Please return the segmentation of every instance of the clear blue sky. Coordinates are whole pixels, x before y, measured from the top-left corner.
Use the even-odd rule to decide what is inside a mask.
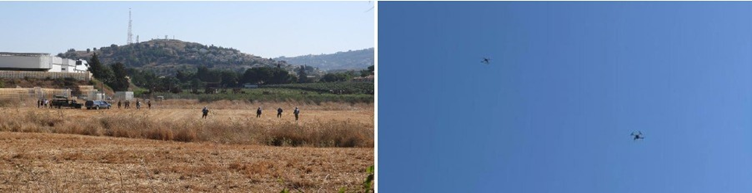
[[[752,192],[752,45],[752,2],[379,2],[379,190],[385,192],[560,192],[567,193],[600,192],[618,193],[625,192]],[[640,130],[645,134],[645,141],[633,141],[629,133]],[[480,64],[482,56],[493,58],[490,65]]]
[[[132,28],[133,42],[139,34],[141,42],[156,38],[163,38],[167,35],[181,40],[211,45],[236,48],[243,52],[264,57],[294,56],[310,54],[318,54],[369,48],[374,46],[374,10],[368,11],[374,4],[364,1],[358,2],[0,2],[0,27],[0,52],[39,52],[56,54],[72,48],[83,51],[87,48],[108,46],[112,44],[126,45],[128,24],[128,8],[131,8],[133,24]]]

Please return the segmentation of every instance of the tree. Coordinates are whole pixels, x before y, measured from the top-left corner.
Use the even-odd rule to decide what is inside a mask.
[[[361,70],[360,72],[360,76],[363,77],[365,77],[371,74],[371,72],[367,70]]]
[[[369,75],[373,75],[374,73],[374,65],[369,66],[367,69],[365,69],[360,71],[360,75],[361,77],[365,77]]]
[[[330,73],[325,75],[324,75],[321,80],[321,81],[326,82],[333,82],[346,81],[351,79],[352,77],[350,74],[346,73]]]
[[[190,84],[191,88],[193,92],[196,92],[198,88],[203,87],[205,84],[199,80],[197,79],[193,79]]]
[[[257,84],[260,80],[258,77],[258,75],[254,69],[255,68],[249,68],[251,69],[247,69],[241,78],[241,82],[246,83]]]
[[[224,87],[232,87],[237,86],[238,80],[238,76],[236,72],[226,70],[221,72],[221,85]]]
[[[179,87],[177,78],[173,77],[163,77],[165,78],[160,78],[159,84],[156,88],[155,90],[159,92],[168,91],[177,91],[176,87],[180,88]]]
[[[271,82],[274,77],[274,73],[273,68],[265,67],[260,67],[258,68],[251,68],[247,70],[246,71],[243,76],[244,82],[255,84],[266,84]]]
[[[290,83],[295,81],[295,77],[293,76],[287,71],[283,69],[268,67],[261,67],[257,68],[253,68],[247,69],[240,79],[240,83],[263,84],[279,84]]]
[[[86,50],[87,53],[90,53],[91,50],[88,48]]]
[[[181,70],[178,70],[176,74],[176,78],[181,82],[186,82],[190,79],[188,79],[190,75],[185,72]]]
[[[112,87],[112,84],[115,80],[114,71],[113,73],[112,69],[106,66],[103,66],[103,68],[101,72],[101,77],[96,79],[101,81],[111,87]]]
[[[293,76],[292,76],[286,71],[281,69],[275,68],[273,69],[272,70],[273,75],[270,81],[268,82],[271,84],[284,84],[288,83],[293,82]]]
[[[308,81],[305,65],[301,66],[298,72],[298,82],[301,83],[307,83]]]
[[[109,84],[112,89],[116,91],[124,91],[128,90],[129,84],[129,83],[126,77],[127,73],[123,64],[121,63],[117,63],[111,66],[114,77],[113,81]]]
[[[336,82],[337,80],[337,75],[336,75],[332,73],[327,73],[329,74],[326,74],[322,77],[320,81],[325,82]]]
[[[104,72],[105,66],[102,65],[96,53],[94,53],[92,57],[88,62],[90,66],[88,69],[92,74],[93,74],[94,78],[102,80],[104,77],[105,79]]]
[[[207,81],[209,78],[209,69],[205,66],[202,66],[198,67],[198,70],[196,75],[199,80],[203,81]]]

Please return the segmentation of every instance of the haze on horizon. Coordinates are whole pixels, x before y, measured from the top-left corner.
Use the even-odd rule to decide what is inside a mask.
[[[242,52],[268,58],[274,58],[282,56],[291,57],[312,54],[327,54],[341,51],[356,50],[374,47],[374,10],[369,10],[375,3],[363,2],[0,2],[0,16],[6,19],[0,21],[0,25],[6,30],[0,31],[0,52],[28,52],[58,54],[70,49],[83,50],[104,47],[114,44],[125,45],[127,40],[128,24],[128,9],[132,11],[132,31],[134,44],[138,35],[140,43],[154,39],[174,38],[183,41],[238,49]]]

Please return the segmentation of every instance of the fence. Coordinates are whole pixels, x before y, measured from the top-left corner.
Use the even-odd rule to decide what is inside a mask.
[[[72,78],[77,80],[90,81],[91,79],[91,73],[87,72],[82,73],[60,72],[48,72],[26,71],[10,71],[0,70],[0,78],[13,79],[22,79],[27,77],[31,78],[42,79],[49,78],[53,79],[62,78]]]

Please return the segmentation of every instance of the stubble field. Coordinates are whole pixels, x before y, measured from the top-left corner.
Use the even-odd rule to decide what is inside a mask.
[[[1,108],[6,114],[0,124],[0,149],[0,176],[6,176],[0,182],[0,191],[47,192],[227,192],[278,192],[284,188],[307,192],[332,192],[344,187],[352,191],[359,189],[367,175],[364,169],[374,164],[373,139],[373,104],[328,103],[316,105],[293,103],[255,103],[232,101],[222,101],[206,104],[188,100],[169,100],[154,104],[151,110],[144,105],[137,111],[132,103],[130,109],[89,110],[67,109],[39,109],[27,103]],[[296,122],[292,113],[295,106],[301,107],[301,120]],[[203,105],[211,109],[208,119],[200,119]],[[255,112],[260,105],[264,110],[262,118],[255,118]],[[282,118],[275,118],[277,106],[285,110]]]

